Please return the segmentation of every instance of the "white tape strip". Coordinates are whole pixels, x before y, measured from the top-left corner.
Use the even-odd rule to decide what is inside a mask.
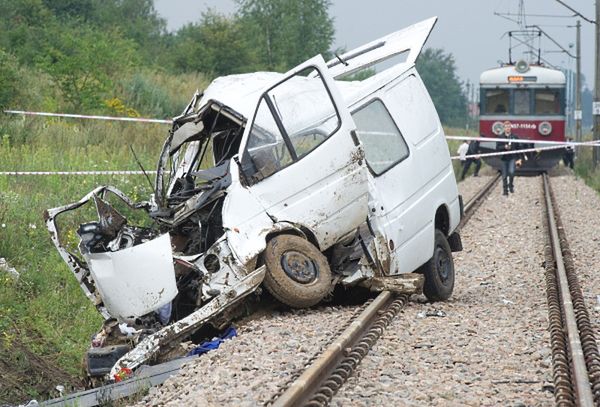
[[[142,175],[145,173],[141,171],[112,171],[109,170],[105,171],[12,171],[0,172],[0,175],[28,176],[29,175]],[[152,174],[151,172],[147,172],[148,174]]]
[[[571,144],[573,143],[563,143],[560,145],[551,146],[547,147],[536,148],[518,149],[520,150],[501,152],[485,153],[473,155],[466,155],[465,158],[477,158],[499,156],[513,154],[531,152],[538,152],[550,150],[563,149],[565,145]],[[578,143],[578,145],[589,146],[600,146],[599,141],[593,141],[595,142]],[[452,156],[451,159],[455,160],[460,159],[460,156]]]
[[[511,142],[514,143],[525,143],[529,144],[534,143],[538,144],[559,145],[563,146],[565,145],[580,146],[578,145],[589,146],[593,146],[597,144],[600,145],[600,141],[578,142],[549,141],[539,140],[517,139],[512,139]],[[499,138],[479,137],[457,136],[452,136],[446,135],[446,139],[453,140],[472,140],[487,142],[507,142],[507,138]]]
[[[87,115],[67,114],[40,112],[18,111],[14,110],[5,110],[4,113],[11,114],[16,114],[37,116],[56,117],[74,118],[91,119],[99,120],[120,121],[135,122],[154,123],[171,124],[173,120],[153,119],[144,118],[124,117],[102,116]]]

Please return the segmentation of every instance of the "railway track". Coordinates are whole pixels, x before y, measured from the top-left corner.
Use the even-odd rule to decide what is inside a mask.
[[[545,249],[545,258],[547,297],[553,366],[554,393],[557,406],[600,406],[600,357],[593,329],[574,267],[572,258],[559,214],[556,209],[556,204],[548,176],[544,174],[542,178],[544,194],[545,227],[548,234],[548,240]]]

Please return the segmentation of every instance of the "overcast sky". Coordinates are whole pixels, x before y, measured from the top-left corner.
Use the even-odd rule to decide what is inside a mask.
[[[334,48],[341,47],[351,49],[391,32],[432,16],[438,16],[439,20],[425,47],[441,48],[454,55],[461,79],[477,83],[481,72],[486,69],[497,66],[499,60],[508,61],[508,40],[504,33],[518,28],[517,24],[508,20],[517,16],[499,17],[493,13],[518,13],[519,0],[423,0],[417,1],[395,0],[333,0],[329,12],[334,19],[335,29]],[[565,48],[573,47],[570,53],[575,54],[575,28],[566,26],[574,26],[577,18],[569,18],[573,13],[554,0],[525,0],[525,9],[528,15],[526,22],[531,25],[537,24]],[[236,8],[234,0],[155,0],[155,6],[161,16],[167,19],[169,31],[176,30],[186,23],[199,21],[201,12],[210,7],[224,14],[234,13]],[[594,26],[582,20],[582,70],[589,88],[593,86],[594,60]],[[542,56],[554,65],[575,69],[575,61],[563,53],[557,53],[558,47],[545,38],[542,43]],[[594,0],[563,0],[591,20],[595,17]]]

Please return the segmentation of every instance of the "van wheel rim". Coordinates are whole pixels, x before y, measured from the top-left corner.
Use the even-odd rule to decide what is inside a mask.
[[[443,248],[437,246],[436,251],[436,266],[437,272],[440,278],[441,282],[445,284],[449,280],[451,273],[451,263],[447,253]]]
[[[292,280],[302,284],[308,284],[316,280],[318,273],[318,267],[312,259],[300,252],[292,250],[284,252],[281,258],[281,264],[284,271]]]

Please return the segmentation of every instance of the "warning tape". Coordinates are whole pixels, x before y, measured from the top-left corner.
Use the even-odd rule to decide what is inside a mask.
[[[446,135],[446,139],[453,140],[464,140],[490,142],[505,142],[509,141],[513,143],[523,143],[530,144],[534,143],[538,144],[557,145],[563,146],[567,145],[576,146],[582,145],[583,146],[593,146],[597,144],[600,145],[600,140],[591,141],[585,142],[577,142],[569,141],[571,142],[561,141],[554,141],[519,139],[513,139],[509,140],[505,138],[476,137],[460,136],[452,136]]]
[[[531,152],[538,152],[550,150],[564,149],[567,146],[577,146],[600,147],[600,140],[593,140],[595,141],[581,142],[569,142],[543,141],[538,143],[543,144],[553,144],[547,147],[536,147],[502,152],[482,153],[471,155],[466,155],[463,159],[472,158],[477,158],[498,156],[522,153]],[[461,136],[446,136],[447,139],[466,140],[491,141],[496,141],[506,143],[508,139],[502,138],[463,137]],[[536,140],[531,140],[515,139],[509,141],[512,143],[521,143],[532,144],[538,141]],[[456,160],[461,160],[460,156],[452,156],[451,159]]]
[[[4,113],[11,114],[16,114],[38,116],[54,117],[77,118],[86,119],[103,120],[116,121],[137,122],[152,123],[171,124],[172,120],[157,119],[126,117],[102,116],[86,115],[68,114],[41,112],[20,111],[14,110],[4,110]]]
[[[483,153],[471,155],[467,155],[463,158],[477,158],[498,156],[531,152],[538,152],[551,150],[564,149],[565,145],[574,144],[572,143],[563,143],[560,145],[556,145],[547,147],[529,148],[503,152]],[[595,142],[577,143],[577,145],[590,146],[595,146],[600,147],[600,142],[594,141]],[[455,160],[459,159],[460,161],[460,156],[452,156],[451,159]]]
[[[145,173],[142,171],[116,171],[109,170],[105,171],[10,171],[0,172],[0,175],[18,176],[41,175],[142,175]]]

